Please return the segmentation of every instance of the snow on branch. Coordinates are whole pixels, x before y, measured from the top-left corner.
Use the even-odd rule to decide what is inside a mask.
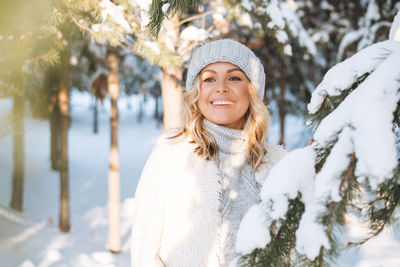
[[[393,50],[377,67],[365,80],[359,87],[355,90],[333,111],[321,122],[315,133],[315,140],[319,142],[321,146],[326,146],[338,132],[344,129],[349,129],[352,143],[354,144],[354,151],[358,160],[356,171],[356,176],[369,177],[369,181],[373,189],[376,189],[377,185],[383,182],[385,178],[392,177],[394,169],[397,163],[395,141],[395,136],[392,130],[393,114],[397,106],[400,96],[398,91],[400,87],[400,70],[398,66],[400,59],[400,43],[397,43]],[[371,140],[380,140],[380,142],[371,142]]]
[[[326,74],[321,82],[313,93],[310,103],[308,105],[308,110],[310,114],[315,114],[320,108],[327,96],[338,96],[345,90],[349,89],[353,84],[357,82],[360,77],[371,72],[390,54],[394,51],[399,49],[399,44],[392,41],[385,41],[370,46],[362,50],[348,59],[332,67]]]
[[[315,142],[310,146],[292,151],[273,168],[264,183],[260,194],[262,202],[251,208],[242,221],[238,233],[236,249],[243,257],[234,262],[244,263],[250,254],[253,261],[269,259],[265,255],[269,253],[269,258],[281,257],[285,263],[290,263],[290,258],[305,259],[320,264],[326,262],[324,251],[328,251],[331,255],[337,253],[338,246],[332,230],[340,221],[344,221],[344,215],[350,206],[369,211],[358,215],[371,222],[371,235],[378,234],[389,221],[388,217],[393,216],[395,210],[400,204],[392,199],[397,199],[393,196],[398,190],[397,181],[400,168],[398,158],[397,143],[394,124],[398,123],[398,118],[393,117],[400,111],[400,43],[389,40],[367,47],[350,58],[330,69],[321,83],[314,92],[308,107],[313,120],[318,120],[314,135]],[[286,236],[286,244],[291,244],[284,254],[267,248],[280,235]],[[305,205],[297,222],[289,213],[294,206],[292,201],[299,201]],[[361,198],[373,200],[362,204],[354,202],[360,194],[364,194]],[[289,224],[298,230],[282,232],[282,226]],[[388,213],[378,218],[376,210]],[[387,201],[381,204],[382,194]],[[326,112],[325,105],[331,105]]]
[[[400,9],[394,19],[394,21],[390,30],[389,39],[390,40],[396,41],[400,42]]]

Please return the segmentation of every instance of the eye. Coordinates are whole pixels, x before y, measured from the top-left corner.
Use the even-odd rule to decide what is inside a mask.
[[[205,82],[211,82],[215,81],[215,79],[210,77],[203,80]]]
[[[234,77],[229,78],[229,80],[236,81],[241,81],[242,79],[241,78],[237,76],[232,76]]]

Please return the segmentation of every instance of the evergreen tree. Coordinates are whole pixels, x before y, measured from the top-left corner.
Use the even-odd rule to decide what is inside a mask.
[[[302,116],[306,113],[306,104],[310,98],[311,92],[314,88],[316,66],[318,66],[318,60],[321,56],[318,51],[315,43],[301,20],[301,10],[297,2],[277,1],[279,0],[264,1],[218,0],[211,4],[221,18],[221,23],[228,23],[229,27],[224,36],[225,37],[237,39],[245,44],[255,52],[263,63],[268,79],[266,87],[265,101],[270,107],[274,119],[276,111],[280,127],[279,143],[285,144],[285,116],[290,113]]]
[[[396,213],[400,204],[399,171],[400,167],[399,154],[400,69],[397,64],[400,59],[399,11],[391,30],[390,40],[377,43],[361,50],[353,56],[330,69],[314,93],[308,107],[310,114],[310,126],[314,129],[315,141],[311,146],[293,151],[274,167],[263,186],[261,193],[262,202],[250,209],[243,219],[238,235],[237,249],[243,256],[235,263],[240,266],[288,266],[292,265],[323,266],[332,264],[341,249],[350,246],[362,245],[398,219]],[[346,225],[345,214],[352,214],[366,223],[370,231],[363,239],[355,241],[341,240],[337,235],[341,227]]]
[[[6,134],[13,131],[13,158],[12,193],[10,207],[19,211],[23,210],[24,181],[25,175],[24,171],[25,167],[24,148],[24,130],[25,104],[27,100],[32,100],[32,93],[38,85],[36,72],[40,70],[40,66],[45,62],[54,63],[56,57],[52,51],[47,51],[50,53],[43,53],[41,44],[35,42],[37,36],[41,36],[48,34],[49,30],[40,28],[40,18],[34,14],[26,14],[26,20],[22,21],[14,14],[21,14],[24,10],[24,1],[20,3],[4,3],[0,4],[0,36],[0,49],[2,52],[0,56],[0,98],[11,97],[14,102],[13,110],[11,115],[6,117],[5,124],[2,129],[6,128]],[[8,18],[7,27],[3,18]],[[38,5],[39,10],[43,10],[42,6]],[[11,16],[6,16],[7,12],[10,12]]]

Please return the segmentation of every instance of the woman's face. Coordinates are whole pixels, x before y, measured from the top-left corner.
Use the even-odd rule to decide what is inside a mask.
[[[249,98],[249,88],[250,82],[242,70],[235,65],[223,62],[218,62],[206,66],[200,73],[200,93],[198,102],[200,110],[205,118],[214,123],[227,127],[237,129],[242,129],[245,114],[249,108],[250,103]]]

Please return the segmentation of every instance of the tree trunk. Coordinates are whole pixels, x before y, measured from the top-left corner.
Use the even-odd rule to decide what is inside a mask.
[[[94,120],[93,129],[94,133],[98,133],[98,100],[95,96],[94,99]]]
[[[24,178],[24,114],[24,99],[20,96],[15,96],[14,99],[13,113],[14,117],[13,122],[13,169],[12,190],[12,194],[11,198],[10,207],[18,211],[22,211],[23,209]]]
[[[162,69],[163,73],[161,88],[162,93],[163,109],[163,121],[164,125],[163,130],[182,127],[181,109],[182,105],[181,103],[182,95],[182,70],[177,67],[171,66]],[[164,25],[168,33],[170,33],[169,36],[176,36],[176,39],[172,41],[176,47],[178,47],[179,25],[179,20],[177,14],[169,20],[165,20]]]
[[[163,121],[164,125],[163,129],[164,131],[172,128],[177,128],[182,127],[181,109],[182,93],[182,88],[181,84],[182,78],[182,72],[178,69],[174,67],[170,67],[166,69],[163,69],[162,87],[163,114]]]
[[[158,109],[159,111],[159,102],[158,104],[159,97],[157,96],[154,97],[155,103],[155,108],[154,115],[154,119],[158,120],[159,116],[158,113],[159,115]]]
[[[142,122],[144,113],[143,108],[144,105],[143,101],[144,103],[143,98],[143,94],[141,94],[141,97],[139,103],[139,111],[137,117],[137,122]]]
[[[59,171],[60,169],[60,133],[61,135],[60,128],[61,116],[59,107],[57,101],[58,96],[57,95],[53,95],[50,100],[51,102],[51,106],[49,110],[50,114],[49,113],[50,133],[51,137],[50,138],[50,148],[51,168],[54,170]]]
[[[60,89],[58,93],[58,102],[61,115],[61,144],[60,149],[61,151],[60,156],[60,202],[60,214],[59,229],[63,232],[67,232],[70,230],[70,226],[69,191],[69,173],[68,150],[68,139],[69,117],[69,59],[70,53],[69,48],[65,48],[61,53],[61,74]]]
[[[284,59],[282,59],[279,80],[280,90],[278,104],[279,111],[280,127],[280,135],[279,144],[285,144],[285,124],[286,108],[286,104],[285,95],[286,87],[285,68]]]
[[[119,95],[119,84],[118,61],[117,55],[113,52],[108,52],[108,59],[109,70],[108,83],[108,89],[111,99],[111,110],[110,114],[111,134],[111,146],[109,158],[110,164],[109,163],[108,184],[108,200],[109,222],[109,232],[108,234],[109,250],[115,253],[121,251],[121,240],[120,217],[120,181],[119,160],[118,137],[118,127],[119,129],[117,102]]]

